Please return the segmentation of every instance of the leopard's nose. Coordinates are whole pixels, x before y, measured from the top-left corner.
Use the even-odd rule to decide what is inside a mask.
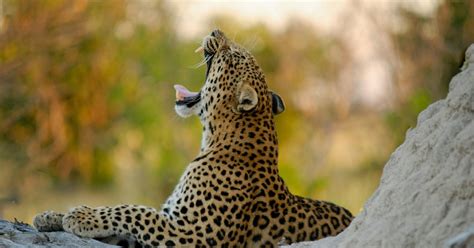
[[[218,35],[219,30],[217,29],[215,30],[213,30],[210,34],[210,36],[215,37],[216,37],[217,33]]]
[[[213,30],[210,34],[210,36],[214,37],[223,36],[222,30],[221,32],[219,29],[217,29]]]

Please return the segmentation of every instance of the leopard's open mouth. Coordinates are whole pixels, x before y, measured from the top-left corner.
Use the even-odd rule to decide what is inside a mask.
[[[181,85],[175,85],[176,95],[176,100],[175,104],[178,105],[185,105],[189,108],[193,107],[193,106],[201,100],[201,96],[200,92],[192,92],[188,90],[188,89]],[[198,52],[203,51],[204,57],[206,64],[207,68],[206,69],[205,80],[207,80],[212,63],[213,58],[215,53],[211,51],[210,50],[207,46],[202,46],[195,50]],[[210,36],[215,37],[215,33],[213,31]]]
[[[214,54],[210,52],[205,49],[204,50],[204,56],[206,63],[207,67],[206,70],[205,79],[207,80],[209,73],[211,67],[212,61]]]

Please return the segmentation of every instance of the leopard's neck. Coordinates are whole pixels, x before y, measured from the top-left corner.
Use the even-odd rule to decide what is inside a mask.
[[[206,123],[203,128],[203,132],[200,155],[206,154],[211,152],[215,154],[219,153],[224,154],[232,153],[235,157],[246,161],[255,166],[260,163],[277,167],[278,155],[278,143],[273,116],[270,114],[262,114],[258,116],[237,116],[232,119],[225,119],[222,121],[214,121]]]

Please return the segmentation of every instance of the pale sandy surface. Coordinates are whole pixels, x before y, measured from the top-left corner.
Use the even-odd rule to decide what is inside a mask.
[[[417,126],[407,132],[405,142],[394,151],[384,168],[380,185],[366,203],[362,212],[358,215],[349,228],[338,236],[318,241],[293,244],[292,248],[307,247],[414,247],[474,247],[474,84],[474,43],[466,52],[466,61],[461,72],[452,79],[447,97],[432,104],[418,116]]]

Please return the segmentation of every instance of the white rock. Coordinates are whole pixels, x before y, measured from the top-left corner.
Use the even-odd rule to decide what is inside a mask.
[[[118,247],[116,246],[108,245],[92,239],[86,238],[81,238],[70,233],[62,232],[39,232],[29,225],[21,223],[14,223],[0,219],[0,247],[4,247],[21,248],[26,247],[30,248],[35,247],[48,247],[52,248],[57,247],[68,247],[75,248],[86,247],[107,248]]]
[[[312,242],[306,242],[292,245],[291,247],[349,247],[353,248],[380,247],[474,247],[474,104],[474,43],[466,53],[466,60],[461,72],[452,79],[447,98],[432,104],[419,115],[416,128],[408,131],[405,142],[392,154],[384,169],[380,185],[365,205],[363,210],[346,230],[338,236]]]

